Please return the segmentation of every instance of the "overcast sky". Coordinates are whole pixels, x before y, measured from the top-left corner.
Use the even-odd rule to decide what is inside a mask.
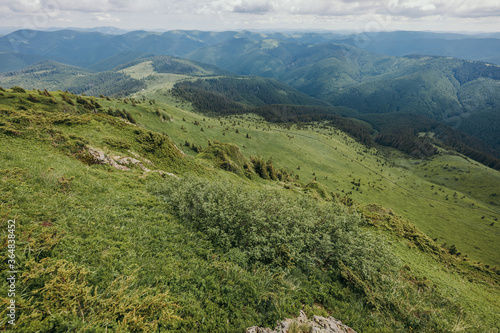
[[[219,30],[239,29],[346,30],[358,32],[369,32],[399,30],[420,30],[474,32],[500,32],[500,0],[450,0],[446,1],[410,0],[359,1],[353,0],[168,0],[164,1],[158,0],[0,0],[0,27],[14,27],[36,29],[45,29],[51,27],[78,27],[113,26],[128,30],[137,29],[162,29],[167,30],[180,29]]]

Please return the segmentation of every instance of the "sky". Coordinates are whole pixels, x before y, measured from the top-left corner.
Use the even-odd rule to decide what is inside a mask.
[[[500,32],[500,0],[440,0],[436,1],[422,0],[384,0],[380,1],[330,0],[145,0],[0,0],[0,28],[10,27],[40,30],[56,27],[72,27],[87,28],[101,26],[112,26],[127,30],[158,30],[191,29],[211,31],[230,30],[325,30],[359,32],[357,33],[401,30],[425,31],[482,32]]]

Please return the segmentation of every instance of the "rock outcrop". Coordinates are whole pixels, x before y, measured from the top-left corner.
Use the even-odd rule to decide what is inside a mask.
[[[267,328],[263,328],[255,326],[251,327],[246,330],[246,333],[356,333],[353,329],[345,325],[341,322],[332,317],[327,318],[318,316],[313,316],[313,319],[308,319],[306,314],[301,310],[299,317],[292,319],[287,318],[279,323],[274,330]]]
[[[135,158],[129,157],[125,157],[114,155],[106,155],[103,151],[89,147],[87,151],[91,155],[93,159],[95,164],[107,164],[119,170],[130,170],[131,167],[136,166],[143,170],[145,172],[156,172],[163,176],[167,175],[176,177],[174,174],[160,170],[151,170],[144,166],[143,162]],[[144,163],[151,165],[154,164],[150,161],[144,158]],[[130,153],[139,158],[138,154],[131,152]]]

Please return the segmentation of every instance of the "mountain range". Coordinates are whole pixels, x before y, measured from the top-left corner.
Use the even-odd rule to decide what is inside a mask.
[[[21,31],[0,38],[2,72],[0,78],[0,212],[9,227],[3,235],[0,301],[16,305],[16,328],[22,332],[71,331],[119,332],[250,332],[299,315],[299,320],[289,320],[289,332],[310,332],[312,327],[306,317],[324,326],[341,321],[358,332],[498,332],[500,328],[500,209],[499,66],[479,59],[460,59],[447,54],[405,54],[411,43],[383,52],[368,49],[392,41],[410,40],[431,50],[435,38],[445,45],[496,40],[497,36],[398,32],[374,34],[191,31],[104,33],[97,31]],[[6,305],[0,311],[4,319],[13,312]],[[3,319],[0,331],[13,327]]]
[[[377,34],[345,35],[334,33],[299,33],[235,31],[214,32],[194,31],[174,31],[160,32],[134,31],[121,34],[109,34],[93,31],[43,31],[19,30],[0,38],[0,84],[66,90],[75,93],[115,95],[125,95],[144,88],[144,76],[130,77],[122,69],[154,59],[154,72],[200,76],[199,68],[205,68],[204,76],[236,75],[257,76],[277,80],[310,97],[309,104],[345,108],[350,116],[359,117],[363,114],[417,114],[453,127],[475,137],[481,141],[476,148],[500,159],[500,140],[495,129],[500,128],[500,67],[494,64],[496,55],[500,54],[500,40],[494,36],[449,34],[422,32],[382,32]],[[480,60],[494,60],[490,64]],[[159,55],[164,57],[160,66]]]
[[[352,35],[324,32],[320,33],[310,32],[299,32],[295,33],[273,32],[234,31],[214,32],[175,30],[166,32],[134,31],[119,34],[110,28],[103,30],[92,29],[84,31],[70,30],[40,31],[21,29],[0,37],[0,53],[2,57],[0,72],[17,70],[42,60],[54,60],[82,67],[86,67],[123,52],[134,51],[143,54],[183,56],[200,48],[217,44],[234,38],[261,41],[267,39],[272,39],[312,45],[321,43],[349,45],[372,52],[394,56],[401,56],[411,54],[436,55],[483,61],[499,64],[498,53],[500,46],[499,35],[462,35],[458,34],[402,31]],[[31,58],[19,59],[20,55],[31,56]]]

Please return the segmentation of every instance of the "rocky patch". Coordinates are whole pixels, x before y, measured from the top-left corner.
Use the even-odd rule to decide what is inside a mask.
[[[263,328],[255,326],[251,327],[246,330],[246,333],[356,333],[353,329],[345,325],[340,321],[330,316],[327,318],[319,316],[313,316],[313,319],[308,319],[306,314],[301,310],[299,317],[292,319],[287,318],[284,320],[278,323],[274,330],[267,328]]]
[[[144,162],[145,163],[152,166],[153,164],[152,162],[146,159],[142,161],[138,159],[140,157],[137,153],[129,152],[137,158],[129,157],[124,157],[116,155],[106,155],[103,151],[89,147],[87,150],[92,157],[95,164],[107,164],[113,167],[118,170],[122,170],[127,171],[134,167],[138,167],[145,172],[156,172],[163,176],[166,175],[177,177],[174,174],[160,170],[152,170],[144,166]]]

